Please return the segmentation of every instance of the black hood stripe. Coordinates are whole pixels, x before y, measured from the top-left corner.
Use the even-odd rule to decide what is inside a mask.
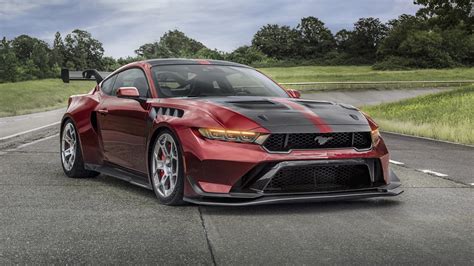
[[[285,98],[253,97],[248,96],[244,97],[231,96],[229,97],[211,97],[199,100],[206,101],[230,110],[246,117],[262,127],[272,132],[287,133],[301,132],[310,133],[323,133],[360,131],[368,127],[367,119],[356,109],[349,109],[335,103],[329,102],[323,102]]]
[[[318,133],[328,133],[332,132],[332,130],[330,126],[320,117],[310,109],[305,106],[298,103],[299,102],[289,101],[284,101],[284,105],[285,104],[291,107],[292,109],[300,111],[307,119],[311,121],[318,130]]]

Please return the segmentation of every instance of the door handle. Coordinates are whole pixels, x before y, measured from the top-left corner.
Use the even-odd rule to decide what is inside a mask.
[[[96,111],[102,115],[107,115],[108,114],[108,110],[106,109],[98,109],[100,110]]]

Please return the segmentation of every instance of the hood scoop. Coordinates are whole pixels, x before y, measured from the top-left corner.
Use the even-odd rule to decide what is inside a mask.
[[[329,106],[335,105],[334,104],[334,103],[326,101],[295,101],[302,105],[311,109],[316,108],[324,107]]]

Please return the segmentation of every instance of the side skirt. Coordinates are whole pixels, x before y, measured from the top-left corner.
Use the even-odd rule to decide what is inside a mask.
[[[130,170],[110,163],[107,163],[103,165],[89,164],[85,164],[85,169],[94,171],[120,179],[126,181],[130,183],[147,189],[152,190],[152,185],[148,182],[147,183],[148,177],[142,174],[131,171]]]

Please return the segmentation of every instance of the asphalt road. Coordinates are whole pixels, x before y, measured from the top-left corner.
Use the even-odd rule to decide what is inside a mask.
[[[90,179],[73,179],[65,177],[61,169],[58,152],[58,136],[0,153],[0,264],[195,264],[216,265],[301,264],[445,264],[472,265],[474,261],[473,212],[474,197],[471,187],[444,179],[424,174],[407,167],[392,166],[404,184],[405,192],[398,197],[341,202],[261,206],[240,208],[202,207],[191,205],[176,207],[161,206],[155,199],[153,192],[107,176]]]
[[[31,130],[37,128],[42,127],[56,123],[60,121],[65,112],[66,108],[61,108],[59,109],[31,114],[0,118],[0,139],[8,137],[13,135]]]
[[[387,145],[390,152],[391,159],[404,163],[406,167],[421,170],[430,170],[441,174],[448,175],[445,178],[461,183],[474,186],[474,147],[448,143],[426,139],[416,138],[383,132],[382,135]]]

